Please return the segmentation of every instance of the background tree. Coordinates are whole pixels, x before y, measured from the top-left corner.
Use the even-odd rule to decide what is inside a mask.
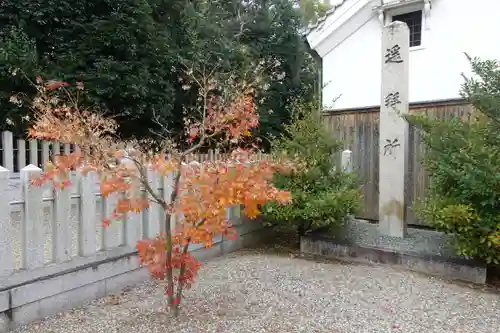
[[[500,68],[497,61],[469,58],[474,75],[470,78],[466,78],[462,88],[462,95],[472,103],[475,112],[462,119],[457,117],[451,120],[437,120],[415,115],[407,116],[409,121],[422,129],[424,143],[427,149],[424,159],[425,168],[431,178],[430,186],[423,201],[418,203],[417,214],[427,222],[431,223],[438,230],[455,235],[457,254],[482,259],[488,262],[498,263],[500,259],[500,218],[498,212],[500,207]]]
[[[104,225],[123,221],[123,214],[137,213],[155,203],[163,209],[165,233],[159,235],[154,239],[140,241],[137,245],[141,262],[147,265],[154,278],[167,281],[165,291],[169,307],[178,315],[183,290],[192,284],[200,265],[188,251],[190,244],[195,243],[210,247],[215,236],[221,234],[232,238],[236,233],[226,217],[226,209],[234,205],[244,205],[243,214],[253,220],[259,213],[259,207],[269,201],[276,201],[282,204],[289,202],[289,193],[275,188],[270,181],[274,172],[287,170],[286,165],[276,162],[257,160],[251,150],[233,149],[227,157],[219,161],[206,161],[202,163],[185,163],[189,155],[197,152],[207,141],[217,138],[219,145],[228,147],[251,135],[250,130],[258,125],[258,116],[255,111],[251,88],[247,82],[219,81],[213,76],[194,77],[190,84],[196,87],[199,94],[199,112],[185,116],[185,130],[189,140],[185,149],[178,149],[171,138],[165,138],[157,151],[149,150],[148,145],[136,140],[124,141],[116,138],[116,122],[97,113],[80,108],[76,97],[59,82],[60,88],[53,91],[41,82],[37,87],[39,94],[31,105],[35,123],[28,133],[36,139],[79,144],[80,151],[67,155],[57,156],[53,162],[48,162],[41,177],[32,181],[37,186],[50,181],[56,190],[64,189],[70,181],[71,170],[78,169],[84,173],[93,172],[99,176],[101,194],[104,198],[113,193],[119,194],[113,213],[103,221]],[[172,176],[172,185],[170,198],[163,198],[163,192],[151,187],[148,178],[147,167],[162,176]],[[147,197],[140,192],[140,185],[146,189]],[[76,94],[80,94],[83,85],[78,84]],[[176,226],[171,222],[173,214],[177,217]],[[59,98],[60,90],[69,92]],[[221,93],[214,96],[214,88]]]
[[[172,105],[164,101],[174,99],[174,78],[171,72],[171,66],[175,65],[171,55],[173,44],[164,23],[159,21],[155,12],[160,6],[152,1],[133,1],[125,0],[111,1],[101,0],[89,2],[56,0],[48,1],[21,1],[2,1],[0,24],[5,29],[20,28],[36,48],[36,60],[31,68],[20,67],[32,80],[36,74],[51,79],[73,82],[80,80],[86,81],[88,103],[96,108],[118,117],[124,133],[128,132],[127,124],[134,124],[136,134],[148,133],[148,124],[141,126],[145,119],[152,118],[152,111],[162,111],[166,116],[172,113]],[[22,86],[13,92],[29,93],[32,86],[25,80]],[[14,63],[4,62],[4,67],[13,67]],[[11,38],[10,43],[15,44],[16,40]]]
[[[99,110],[116,119],[119,125],[118,134],[124,137],[146,137],[161,130],[166,125],[168,131],[183,135],[182,115],[197,103],[198,94],[192,89],[186,89],[183,81],[185,77],[184,69],[186,64],[201,71],[218,63],[217,70],[238,76],[247,72],[251,65],[256,62],[266,69],[266,80],[254,91],[257,110],[261,117],[261,126],[255,134],[263,138],[280,132],[289,118],[286,109],[292,95],[311,98],[316,78],[315,63],[308,54],[301,35],[303,13],[293,0],[224,1],[220,0],[143,0],[99,0],[90,2],[62,0],[5,0],[0,5],[0,41],[4,45],[0,62],[0,98],[5,102],[0,104],[2,116],[13,121],[17,126],[8,128],[21,132],[29,124],[18,121],[30,112],[26,107],[6,103],[13,93],[20,93],[31,97],[34,92],[32,86],[20,76],[12,77],[13,70],[20,67],[31,80],[37,75],[47,78],[72,82],[79,80],[85,81],[86,102],[94,110]]]
[[[301,11],[302,15],[303,23],[304,26],[317,23],[319,19],[325,16],[327,12],[331,7],[328,3],[320,0],[299,0],[299,7]]]

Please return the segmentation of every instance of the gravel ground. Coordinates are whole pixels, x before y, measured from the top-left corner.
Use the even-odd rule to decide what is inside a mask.
[[[500,332],[500,295],[495,293],[446,282],[442,280],[384,266],[366,266],[319,262],[254,251],[243,251],[207,262],[194,287],[185,294],[184,306],[179,319],[172,319],[164,312],[162,289],[150,281],[117,295],[105,297],[82,308],[63,313],[15,331],[15,333],[46,332],[56,333],[171,332],[201,333],[218,332],[250,333],[267,332],[383,333],[388,332],[477,333]]]

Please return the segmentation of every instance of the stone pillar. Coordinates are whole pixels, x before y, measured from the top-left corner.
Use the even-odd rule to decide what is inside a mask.
[[[342,152],[341,157],[341,163],[342,171],[346,173],[352,173],[353,171],[353,153],[351,150],[347,149]],[[352,221],[356,219],[354,215],[349,215],[348,217],[348,221]]]
[[[342,171],[348,173],[352,173],[353,169],[352,155],[352,151],[350,150],[344,150],[342,153],[341,157],[341,161]]]
[[[406,24],[397,21],[383,28],[382,45],[382,73],[380,119],[379,182],[379,229],[382,234],[397,237],[404,237],[406,233],[405,213],[406,209],[405,194],[405,185],[407,177],[408,153],[409,146],[408,139],[408,123],[400,116],[408,112],[409,68],[409,30]]]

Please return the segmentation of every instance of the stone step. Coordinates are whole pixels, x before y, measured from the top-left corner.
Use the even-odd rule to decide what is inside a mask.
[[[473,259],[457,256],[453,250],[450,236],[436,231],[409,228],[407,238],[392,237],[380,234],[377,224],[369,223],[365,221],[353,220],[344,227],[333,233],[320,230],[309,234],[301,238],[301,253],[347,261],[363,263],[377,263],[394,265],[406,269],[431,275],[440,276],[449,279],[482,284],[486,284],[487,272],[487,265]]]

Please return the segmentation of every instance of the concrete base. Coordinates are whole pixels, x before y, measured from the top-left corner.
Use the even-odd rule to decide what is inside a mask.
[[[74,308],[87,302],[149,279],[149,274],[146,267],[140,267],[137,252],[129,248],[122,247],[110,251],[102,252],[91,258],[76,258],[66,263],[44,267],[37,270],[20,272],[0,281],[0,333],[4,333],[21,326],[54,314]],[[206,249],[195,245],[190,250],[198,260],[202,261],[238,250],[244,247],[261,242],[266,240],[269,233],[259,222],[249,222],[236,226],[239,235],[237,240],[218,239],[211,248]]]
[[[450,237],[435,231],[414,229],[408,228],[408,237],[403,239],[395,237],[390,237],[380,234],[376,224],[354,220],[333,236],[322,232],[316,232],[301,238],[301,253],[317,255],[324,257],[363,263],[374,262],[395,265],[410,270],[443,277],[453,280],[457,280],[482,284],[486,284],[486,265],[469,258],[458,257],[454,253],[450,243]]]

